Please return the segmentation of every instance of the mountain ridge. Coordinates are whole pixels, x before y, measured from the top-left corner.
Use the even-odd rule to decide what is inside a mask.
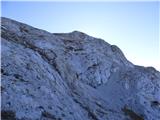
[[[1,76],[2,111],[2,119],[34,120],[36,119],[41,120],[101,120],[113,120],[117,119],[122,120],[152,120],[150,119],[157,120],[160,118],[159,111],[160,113],[160,72],[151,67],[144,68],[146,67],[137,66],[128,61],[121,50],[115,45],[111,45],[103,40],[98,38],[95,38],[79,31],[74,31],[70,33],[50,33],[7,18],[1,18],[1,47],[2,53]]]

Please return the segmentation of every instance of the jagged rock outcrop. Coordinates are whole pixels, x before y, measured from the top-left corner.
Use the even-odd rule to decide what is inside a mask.
[[[160,120],[160,72],[151,67],[146,68],[141,66],[137,66],[129,62],[118,47],[110,44],[101,39],[95,38],[80,32],[76,31],[69,33],[53,34],[7,18],[1,18],[1,86],[2,104],[1,112],[3,120],[73,120]]]

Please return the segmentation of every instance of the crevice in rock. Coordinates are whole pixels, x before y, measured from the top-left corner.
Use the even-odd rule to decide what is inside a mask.
[[[54,115],[46,111],[43,111],[41,115],[43,117],[48,118],[46,119],[57,120],[63,120],[60,118],[58,118]]]
[[[16,116],[14,111],[8,110],[2,110],[1,112],[1,116],[2,120],[16,120]]]
[[[96,69],[96,66],[97,68],[100,64],[101,63],[96,63],[92,65],[87,68],[87,71],[91,69]]]
[[[17,79],[14,81],[20,80],[18,81],[25,82],[29,82],[23,78],[24,77],[18,74],[14,74],[13,76]]]
[[[153,107],[160,106],[160,102],[158,101],[151,101],[151,106]]]
[[[1,75],[5,75],[8,76],[8,73],[6,72],[5,71],[2,67],[1,69]]]
[[[95,113],[92,111],[90,109],[87,105],[83,104],[80,102],[75,98],[72,99],[76,102],[76,103],[80,105],[80,107],[84,109],[86,111],[87,111],[89,119],[90,117],[91,119],[92,120],[99,120]]]
[[[127,108],[128,107],[124,107],[123,109],[122,107],[122,111],[123,111],[125,115],[127,115],[133,120],[144,120],[144,118],[136,113],[132,110]]]

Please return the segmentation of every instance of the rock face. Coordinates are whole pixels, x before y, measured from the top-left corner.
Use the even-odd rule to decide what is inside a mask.
[[[1,86],[2,104],[1,112],[3,120],[160,120],[160,73],[151,67],[146,68],[141,66],[136,66],[128,61],[118,47],[110,44],[101,39],[94,38],[81,32],[76,31],[68,33],[53,34],[7,18],[1,18]]]

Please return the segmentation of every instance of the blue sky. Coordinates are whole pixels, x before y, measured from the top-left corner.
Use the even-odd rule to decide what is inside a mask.
[[[159,34],[159,6],[158,2],[34,2],[2,2],[2,16],[14,19],[28,24],[38,28],[46,30],[53,33],[70,32],[76,30],[81,31],[95,37],[101,38],[108,42],[108,43],[118,45],[123,52],[127,58],[127,59],[136,64],[140,65],[149,66],[153,66],[160,70],[160,63]]]

